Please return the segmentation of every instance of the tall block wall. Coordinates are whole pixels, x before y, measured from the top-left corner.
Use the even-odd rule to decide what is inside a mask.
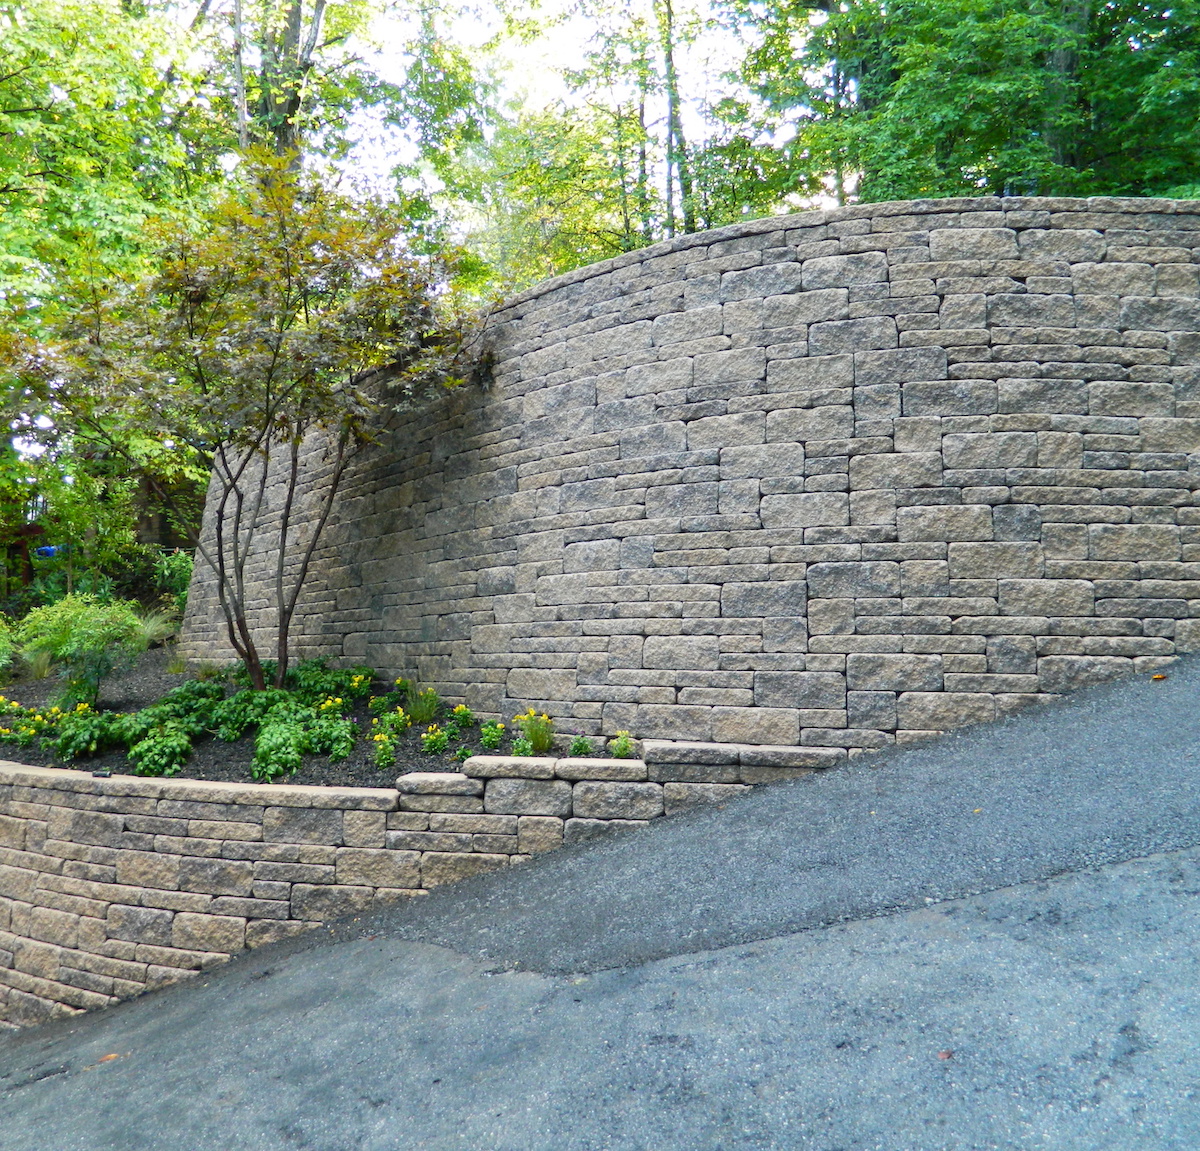
[[[1088,682],[1155,666],[1200,642],[1200,202],[989,198],[869,205],[762,220],[657,245],[546,283],[509,302],[491,321],[495,379],[489,389],[452,394],[398,418],[385,446],[366,457],[347,485],[296,627],[300,649],[417,676],[486,714],[534,704],[585,733],[626,729],[641,737],[809,748],[814,767],[893,741],[989,718]],[[210,577],[198,568],[185,637],[193,656],[226,658]],[[264,554],[257,569],[266,614],[269,588]]]

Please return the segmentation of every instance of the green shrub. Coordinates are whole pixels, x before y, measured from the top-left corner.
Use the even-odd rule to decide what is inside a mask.
[[[504,738],[505,724],[495,721],[487,721],[481,726],[480,735],[480,743],[485,749],[493,751],[499,749]]]
[[[464,704],[461,704],[452,709],[451,715],[452,721],[461,729],[465,729],[474,726],[476,719],[471,709]]]
[[[103,678],[118,668],[129,664],[144,647],[144,635],[134,602],[118,600],[103,604],[91,595],[69,595],[53,604],[31,611],[19,625],[18,638],[26,655],[44,654],[60,665],[64,686],[60,699],[65,705],[83,702],[94,704]]]
[[[193,569],[193,556],[187,552],[176,549],[171,552],[163,552],[156,558],[154,566],[154,579],[156,587],[169,598],[176,613],[181,617],[185,610]]]
[[[88,757],[118,748],[127,748],[130,744],[133,716],[128,713],[121,713],[97,711],[81,703],[58,723],[56,737],[47,740],[45,746],[61,759]]]
[[[514,725],[520,729],[525,740],[529,743],[536,754],[544,754],[552,750],[554,737],[554,721],[545,713],[537,714],[532,707],[525,713],[514,717]]]
[[[572,757],[591,757],[594,753],[594,748],[591,739],[583,735],[575,735],[569,747],[568,755]]]
[[[448,732],[434,723],[419,737],[423,751],[428,754],[442,754],[447,750],[450,737]]]
[[[129,748],[128,757],[133,765],[133,774],[145,776],[176,776],[192,752],[192,737],[178,722],[169,722],[162,725]]]
[[[475,754],[471,748],[465,745],[459,747],[456,751],[454,757],[458,762],[464,762]]]
[[[511,747],[511,755],[518,757],[528,757],[533,755],[535,750],[531,741],[524,736],[519,736],[513,739]]]
[[[610,755],[614,758],[623,759],[636,758],[636,748],[633,740],[629,732],[624,730],[619,730],[613,739],[608,742],[608,748]]]
[[[233,742],[240,738],[250,726],[261,724],[269,711],[278,704],[290,699],[289,693],[281,689],[272,688],[261,691],[246,688],[227,698],[216,707],[212,719],[213,731],[217,738],[227,742]]]
[[[340,697],[346,700],[355,700],[368,695],[374,678],[374,670],[366,667],[354,667],[347,669],[329,669],[322,658],[300,662],[287,676],[287,685],[301,702],[310,704],[319,702],[323,697]]]
[[[4,617],[0,617],[0,679],[7,678],[17,660],[17,646],[10,623]]]

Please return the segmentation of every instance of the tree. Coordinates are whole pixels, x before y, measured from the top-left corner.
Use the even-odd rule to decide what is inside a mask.
[[[798,5],[770,0],[743,8],[743,19],[759,38],[743,69],[743,78],[776,113],[780,135],[793,134],[786,149],[799,186],[830,188],[840,201],[855,195],[864,200],[979,194],[1161,195],[1194,183],[1200,160],[1200,5],[1194,0],[1168,5],[1125,0],[847,0],[842,4]]]
[[[266,686],[266,675],[244,591],[247,566],[270,522],[274,587],[276,684],[282,684],[288,668],[290,627],[309,567],[350,462],[375,439],[388,389],[402,401],[429,388],[457,384],[462,328],[444,328],[436,305],[438,267],[406,252],[403,220],[387,204],[348,197],[313,175],[291,170],[288,158],[256,154],[241,181],[196,229],[167,220],[155,236],[155,274],[71,315],[55,343],[28,350],[22,374],[71,424],[131,425],[150,430],[211,468],[212,533],[198,541],[199,556],[213,569],[229,640],[257,689]],[[297,502],[306,451],[316,443],[322,452],[320,505],[301,514]],[[279,484],[279,503],[267,516],[268,489]]]

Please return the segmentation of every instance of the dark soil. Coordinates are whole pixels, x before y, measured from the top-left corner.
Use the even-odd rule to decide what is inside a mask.
[[[395,766],[381,771],[371,762],[372,744],[366,735],[371,719],[364,700],[349,716],[357,722],[362,734],[348,759],[332,762],[325,756],[307,756],[300,770],[275,782],[280,783],[325,786],[391,787],[396,775],[416,771],[460,771],[462,765],[450,754],[439,756],[425,754],[420,749],[418,728],[411,728],[398,743]],[[183,682],[189,676],[166,671],[171,654],[161,647],[145,653],[131,670],[109,677],[102,685],[98,705],[102,710],[135,711],[154,703],[167,691]],[[254,749],[253,734],[231,743],[212,738],[196,741],[192,755],[176,778],[255,783],[250,772]],[[132,774],[125,752],[112,752],[86,759],[62,761],[37,746],[23,749],[9,743],[0,745],[0,758],[32,765],[66,768],[89,772],[104,770],[116,774]],[[25,707],[47,706],[62,686],[55,678],[12,683],[2,693]],[[481,747],[468,741],[476,726],[463,742],[481,753]],[[384,685],[377,685],[377,694],[388,690]]]

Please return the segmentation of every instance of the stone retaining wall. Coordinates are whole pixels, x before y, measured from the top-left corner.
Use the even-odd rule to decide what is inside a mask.
[[[721,802],[745,790],[736,748],[723,752],[723,764],[687,745],[648,744],[644,760],[476,757],[462,771],[400,775],[394,788],[337,788],[236,784],[89,774],[0,762],[0,1024],[23,1025],[102,1006],[194,975],[242,950],[276,940],[357,910],[528,859],[531,855],[703,803]],[[786,760],[792,749],[777,749],[773,766],[744,769],[746,782],[794,775]],[[745,749],[754,762],[765,763],[762,749]]]
[[[531,703],[588,734],[626,729],[641,737],[806,747],[811,765],[996,715],[1088,682],[1147,668],[1200,644],[1200,204],[1164,200],[983,199],[869,205],[760,220],[634,252],[536,287],[499,310],[493,321],[494,382],[489,392],[461,392],[403,416],[387,443],[350,477],[295,627],[300,649],[419,677],[479,712],[507,716]],[[198,564],[184,637],[193,657],[226,658],[210,575]],[[255,559],[256,607],[269,622],[269,553]]]

